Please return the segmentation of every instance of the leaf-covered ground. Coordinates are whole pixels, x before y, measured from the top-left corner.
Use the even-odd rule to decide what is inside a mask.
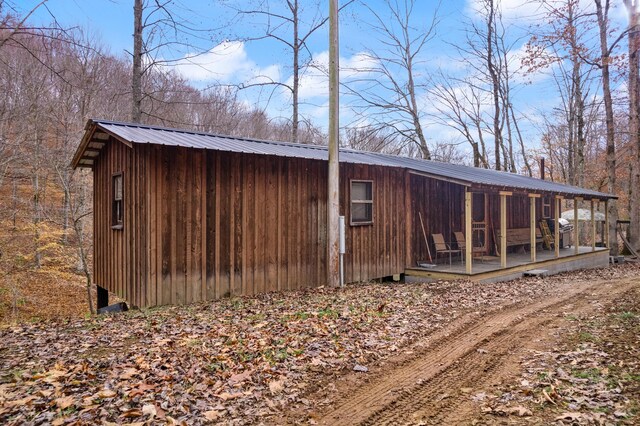
[[[594,313],[587,315],[577,315],[567,312],[565,318],[570,325],[558,333],[557,346],[544,351],[535,351],[521,360],[522,376],[488,394],[474,395],[486,416],[477,421],[482,424],[504,424],[508,415],[510,424],[566,424],[593,425],[640,424],[640,290],[636,288],[609,304],[596,304]]]
[[[329,386],[337,376],[372,365],[396,353],[415,341],[425,338],[466,313],[476,313],[562,291],[575,280],[614,279],[640,272],[635,265],[563,275],[544,279],[524,279],[503,283],[478,285],[466,282],[423,284],[374,284],[348,287],[344,290],[322,289],[223,300],[212,303],[137,311],[113,316],[9,326],[0,331],[0,424],[52,424],[109,422],[118,423],[164,422],[193,424],[216,422],[229,424],[274,423],[293,407],[311,407],[315,402],[306,398],[319,386]]]
[[[26,322],[67,318],[77,318],[87,316],[89,312],[85,285],[83,277],[71,272],[50,268],[39,271],[23,271],[7,275],[0,274],[0,326],[12,322]],[[95,290],[92,297],[95,301]]]

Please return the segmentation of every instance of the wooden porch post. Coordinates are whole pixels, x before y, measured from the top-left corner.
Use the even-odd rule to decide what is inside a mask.
[[[465,237],[466,241],[465,248],[465,265],[467,274],[472,274],[472,264],[473,260],[472,251],[473,244],[472,225],[472,193],[465,188]]]
[[[592,252],[594,252],[596,248],[596,232],[595,211],[595,199],[592,198],[590,201],[591,201],[591,222]]]
[[[529,194],[530,206],[530,245],[531,263],[536,262],[536,199],[541,195],[537,194]]]
[[[500,256],[501,268],[505,269],[507,266],[507,240],[506,236],[507,232],[507,216],[506,201],[506,197],[513,194],[510,192],[501,191],[500,194]]]
[[[554,234],[554,240],[555,258],[559,258],[560,254],[559,252],[560,230],[559,217],[560,219],[560,210],[561,206],[562,196],[555,196],[555,210],[554,217],[555,221]]]
[[[574,252],[576,255],[579,254],[579,230],[578,209],[578,204],[582,199],[582,197],[575,197],[574,200]]]
[[[605,221],[604,225],[605,241],[605,247],[610,250],[609,235],[609,204],[608,206],[609,201],[608,199],[604,201],[605,207]]]

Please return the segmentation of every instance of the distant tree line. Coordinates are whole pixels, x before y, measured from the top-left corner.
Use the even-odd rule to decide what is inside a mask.
[[[631,218],[630,236],[633,244],[640,247],[640,114],[638,60],[640,14],[637,0],[623,0],[630,22],[624,29],[613,26],[610,0],[534,0],[539,12],[526,37],[512,35],[516,30],[504,18],[500,0],[476,0],[474,15],[466,20],[464,40],[451,46],[451,56],[462,72],[426,72],[426,65],[434,55],[430,44],[438,36],[440,18],[437,6],[429,19],[416,15],[416,0],[384,0],[378,8],[363,0],[342,1],[342,14],[352,14],[380,42],[358,49],[360,61],[346,71],[342,82],[345,106],[353,113],[354,120],[343,127],[341,146],[459,163],[536,176],[540,156],[546,159],[548,179],[610,192],[621,198],[610,206],[612,218]],[[248,2],[246,9],[232,10],[233,23],[251,23],[252,34],[224,34],[245,41],[277,40],[291,56],[292,80],[276,81],[266,79],[234,85],[213,84],[205,89],[197,88],[171,66],[180,58],[166,58],[166,46],[186,46],[194,57],[207,52],[188,44],[194,37],[216,46],[223,32],[200,34],[168,4],[132,0],[133,49],[129,54],[115,55],[83,29],[62,29],[55,21],[48,27],[30,25],[31,11],[19,17],[7,1],[0,0],[0,253],[0,273],[9,274],[12,269],[73,264],[90,282],[91,206],[91,175],[68,167],[87,119],[92,117],[174,127],[230,135],[324,145],[325,133],[301,112],[300,79],[310,70],[323,72],[308,46],[309,38],[327,23],[322,2]],[[283,90],[291,95],[290,116],[273,118],[263,110],[239,101],[239,93],[257,86]],[[514,95],[539,73],[546,73],[554,83],[560,100],[551,112],[532,110]],[[523,128],[537,126],[541,137],[538,149],[532,149]],[[452,130],[449,140],[437,139],[430,130],[435,125]],[[622,81],[628,90],[616,90]]]

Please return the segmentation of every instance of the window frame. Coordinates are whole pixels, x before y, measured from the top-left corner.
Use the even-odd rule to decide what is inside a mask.
[[[373,225],[375,216],[374,207],[374,181],[365,179],[351,179],[349,187],[350,223],[351,226],[362,226]],[[371,188],[371,200],[353,200],[353,183],[362,183],[369,184]],[[358,204],[371,205],[371,219],[367,221],[354,221],[353,214],[353,208],[354,204]]]
[[[552,200],[551,196],[547,195],[546,195],[542,197],[542,208],[541,217],[545,219],[547,219],[551,218],[552,212],[552,207],[551,209],[552,204]]]
[[[116,230],[122,230],[124,225],[124,202],[125,196],[124,173],[122,172],[112,173],[112,180],[111,203],[111,229]],[[116,179],[120,177],[121,185],[121,196],[118,200],[116,197]],[[116,212],[116,206],[120,204],[120,216],[118,219]]]

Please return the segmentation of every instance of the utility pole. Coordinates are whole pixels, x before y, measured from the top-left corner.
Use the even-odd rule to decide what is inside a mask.
[[[329,33],[329,128],[328,171],[328,221],[327,226],[328,240],[328,262],[327,269],[328,273],[327,280],[328,285],[335,287],[340,286],[339,255],[339,47],[338,24],[338,0],[330,0],[329,21],[330,28]]]
[[[134,0],[134,33],[133,35],[134,41],[132,75],[132,107],[131,120],[135,123],[141,123],[142,82],[142,21],[143,7],[142,0]]]

